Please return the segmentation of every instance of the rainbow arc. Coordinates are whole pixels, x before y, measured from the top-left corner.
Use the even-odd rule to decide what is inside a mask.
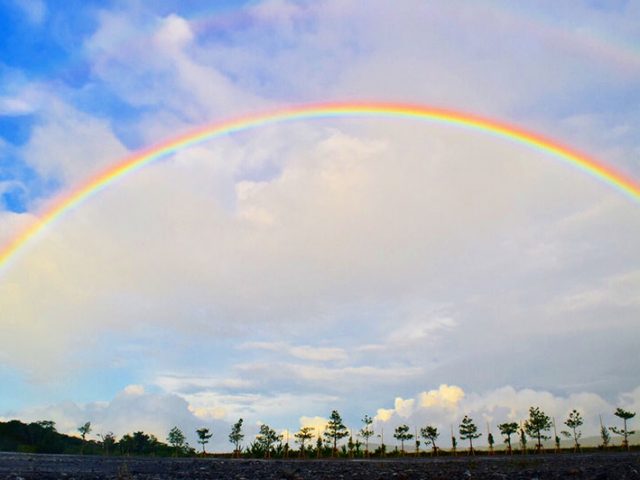
[[[10,259],[56,220],[100,190],[110,185],[119,179],[151,163],[181,150],[220,136],[258,128],[265,125],[302,120],[345,117],[373,117],[414,119],[466,128],[494,135],[534,148],[561,160],[617,189],[635,201],[640,201],[640,184],[628,177],[597,160],[560,144],[553,140],[509,124],[463,112],[441,109],[420,105],[376,102],[345,102],[314,104],[285,108],[210,124],[127,156],[103,172],[77,188],[61,196],[44,211],[33,224],[0,249],[0,269],[6,266]]]

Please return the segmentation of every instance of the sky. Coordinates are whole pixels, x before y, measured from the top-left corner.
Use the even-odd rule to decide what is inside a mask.
[[[229,451],[229,426],[242,416],[248,442],[261,423],[292,432],[307,424],[320,428],[335,408],[351,429],[359,429],[364,414],[375,416],[375,429],[390,433],[398,424],[438,425],[445,433],[467,413],[482,426],[525,419],[530,406],[539,406],[561,424],[574,407],[584,414],[586,435],[598,433],[598,416],[615,425],[614,408],[640,409],[640,374],[637,369],[640,308],[640,203],[606,183],[529,146],[485,133],[439,123],[371,116],[367,118],[301,119],[223,136],[179,151],[117,180],[52,222],[0,270],[0,419],[55,420],[59,431],[73,433],[86,421],[92,421],[93,434],[145,430],[163,439],[175,424],[195,443],[195,428],[213,429],[212,450]],[[0,0],[0,151],[0,246],[9,244],[59,198],[135,152],[211,123],[290,106],[337,101],[402,102],[478,115],[540,134],[584,153],[640,183],[640,1],[478,1],[287,0],[190,2]]]

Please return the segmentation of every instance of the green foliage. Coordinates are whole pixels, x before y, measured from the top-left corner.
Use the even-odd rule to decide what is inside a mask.
[[[276,442],[281,440],[281,435],[278,435],[275,430],[271,429],[268,425],[264,424],[260,428],[260,433],[256,437],[256,443],[259,448],[262,452],[265,458],[270,458],[272,451],[272,447]]]
[[[301,428],[298,432],[294,434],[295,439],[296,443],[300,444],[300,456],[304,456],[305,447],[305,443],[313,438],[314,434],[313,432],[315,428],[310,426],[306,426]]]
[[[413,434],[409,433],[409,425],[404,424],[397,427],[394,432],[394,438],[401,441],[401,452],[404,453],[404,441],[413,439]]]
[[[437,448],[436,441],[439,436],[439,433],[437,427],[430,425],[428,425],[420,429],[420,435],[426,440],[425,445],[432,444],[433,453],[437,455]]]
[[[362,423],[364,424],[363,428],[359,431],[359,435],[365,439],[365,455],[369,455],[369,438],[374,435],[374,431],[372,426],[373,420],[371,417],[365,414],[364,418],[362,419]]]
[[[330,418],[327,424],[323,435],[329,440],[331,440],[333,444],[333,455],[337,450],[337,441],[349,435],[347,427],[345,426],[341,417],[337,410],[333,410],[331,414]]]
[[[460,438],[464,440],[468,439],[470,443],[470,454],[473,454],[472,440],[480,437],[483,434],[478,433],[478,429],[471,418],[465,415],[459,427]]]
[[[174,453],[177,457],[178,453],[183,450],[185,444],[186,438],[183,432],[175,425],[170,431],[167,437],[168,443],[174,447]]]
[[[526,433],[532,438],[537,439],[537,448],[540,453],[542,447],[542,440],[551,438],[544,433],[551,429],[552,425],[551,418],[541,411],[539,407],[530,407],[529,412],[529,418],[524,425]]]
[[[201,428],[196,430],[196,432],[198,436],[198,443],[202,445],[202,455],[206,454],[205,447],[205,446],[213,435],[208,428]]]
[[[605,426],[601,424],[600,431],[600,435],[602,442],[602,446],[605,450],[608,447],[611,439],[611,437],[608,430]]]
[[[31,453],[79,453],[81,449],[82,440],[76,437],[71,437],[58,433],[55,428],[55,423],[50,421],[41,421],[29,424],[23,423],[17,420],[13,420],[8,422],[0,422],[0,451],[27,451]]]
[[[526,453],[527,447],[527,440],[526,433],[524,428],[520,428],[519,433],[519,441],[522,452],[522,453]]]
[[[511,455],[512,452],[511,435],[518,431],[518,424],[514,422],[507,422],[509,423],[498,424],[498,428],[500,432],[504,437],[504,443],[507,445],[508,451]]]
[[[241,449],[240,444],[244,438],[244,434],[242,432],[243,419],[241,417],[232,427],[231,431],[229,435],[229,442],[234,445],[234,454],[239,457]]]
[[[104,451],[104,452],[108,456],[113,449],[116,443],[116,438],[112,431],[105,434],[99,434]]]
[[[622,446],[628,450],[629,449],[628,436],[634,434],[636,431],[628,430],[627,425],[627,421],[633,418],[636,414],[635,412],[627,411],[623,409],[618,407],[614,413],[614,415],[622,419],[623,421],[623,428],[619,429],[616,427],[610,427],[610,430],[615,434],[623,436],[623,441]]]
[[[578,411],[574,409],[570,412],[569,417],[565,420],[564,424],[572,430],[570,431],[562,431],[561,433],[568,438],[574,438],[574,450],[577,451],[580,446],[578,442],[582,435],[582,432],[578,428],[583,425],[584,422],[583,419]],[[556,445],[559,449],[559,439],[560,438],[556,437]]]

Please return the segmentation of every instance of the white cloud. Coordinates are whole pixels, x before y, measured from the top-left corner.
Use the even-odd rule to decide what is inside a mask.
[[[174,425],[182,429],[191,444],[196,445],[195,430],[205,423],[210,426],[214,425],[214,447],[225,450],[227,437],[221,433],[227,430],[228,424],[217,420],[213,422],[209,419],[196,417],[186,401],[176,395],[145,393],[141,386],[134,386],[135,393],[128,387],[108,402],[97,402],[82,404],[67,402],[35,408],[19,412],[16,416],[25,421],[34,421],[49,419],[56,422],[56,428],[62,433],[78,436],[77,427],[88,421],[91,422],[92,431],[88,438],[94,438],[110,431],[119,436],[141,430],[146,433],[153,434],[161,441],[165,441],[167,434]]]
[[[282,353],[292,357],[304,360],[328,362],[337,361],[342,361],[347,360],[348,356],[344,349],[335,347],[319,347],[308,345],[289,345],[283,342],[248,342],[237,347],[242,350],[264,350]]]
[[[46,107],[47,111],[44,115],[47,120],[35,127],[24,150],[25,161],[44,178],[51,182],[58,182],[66,189],[70,189],[87,180],[125,156],[128,152],[112,131],[108,122],[79,111],[67,104],[52,98]]]
[[[460,387],[455,386],[441,385],[439,389],[418,394],[415,405],[411,403],[414,399],[405,400],[398,397],[395,401],[395,407],[391,409],[379,408],[375,420],[389,426],[377,425],[386,429],[405,423],[420,426],[428,424],[437,426],[441,432],[447,432],[452,425],[456,432],[463,415],[469,415],[484,433],[486,422],[490,425],[495,437],[497,424],[509,421],[519,422],[528,419],[530,407],[540,407],[543,412],[555,420],[558,431],[564,428],[563,423],[573,409],[580,411],[585,421],[582,430],[585,436],[598,436],[601,414],[606,426],[616,422],[613,412],[616,406],[624,405],[628,408],[634,408],[638,405],[639,389],[621,394],[618,403],[612,403],[593,393],[584,392],[563,396],[555,395],[548,391],[528,389],[517,390],[510,386],[506,386],[480,393],[463,391]],[[483,436],[479,443],[487,443]]]
[[[129,395],[135,396],[142,395],[145,393],[144,386],[140,385],[128,385],[123,389],[124,394]]]
[[[619,360],[637,346],[638,284],[637,278],[639,221],[634,204],[626,203],[601,184],[528,147],[468,130],[421,122],[370,118],[354,120],[313,119],[231,135],[155,163],[104,190],[56,222],[3,273],[0,292],[3,363],[38,380],[77,375],[76,368],[142,365],[166,392],[178,394],[202,418],[234,417],[250,413],[268,421],[270,412],[304,414],[298,402],[324,412],[346,397],[374,411],[388,391],[406,394],[417,385],[449,383],[379,411],[391,420],[431,409],[447,422],[463,408],[477,409],[484,418],[519,417],[529,400],[553,406],[588,387],[609,399],[638,375]],[[237,29],[202,31],[181,12],[162,17],[140,7],[100,12],[97,29],[84,46],[90,73],[80,92],[71,86],[17,89],[1,94],[0,114],[39,113],[28,145],[18,153],[44,178],[72,186],[128,153],[114,129],[148,145],[201,123],[307,99],[366,98],[427,103],[496,116],[552,135],[616,164],[629,166],[638,151],[634,114],[604,110],[638,82],[631,63],[606,69],[580,33],[560,25],[536,32],[529,17],[491,5],[403,3],[311,2],[268,1],[250,5]],[[129,119],[73,103],[93,92],[114,97],[136,114]],[[624,25],[619,35],[629,35],[632,28],[621,13],[595,17],[582,5],[570,15],[576,25]],[[32,215],[1,214],[0,240],[9,240]],[[494,394],[466,394],[451,383]],[[554,361],[567,366],[564,372],[547,365]],[[528,383],[538,385],[539,391],[521,389]],[[572,40],[556,48],[555,39]],[[584,399],[598,408],[600,399]]]
[[[314,429],[313,433],[317,436],[322,435],[326,428],[329,419],[323,417],[317,416],[312,417],[302,416],[299,420],[300,428],[309,427]]]
[[[425,391],[419,394],[419,405],[424,408],[441,407],[455,409],[464,397],[464,392],[460,387],[453,385],[451,386],[443,384],[436,390]]]

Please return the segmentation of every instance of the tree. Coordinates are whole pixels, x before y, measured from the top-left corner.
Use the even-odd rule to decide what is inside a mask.
[[[202,451],[203,457],[206,453],[205,448],[205,446],[213,435],[213,433],[208,433],[211,431],[207,428],[201,428],[196,430],[196,432],[198,436],[198,441],[202,446]]]
[[[405,451],[404,450],[404,441],[413,439],[413,434],[409,433],[409,426],[405,424],[396,427],[393,437],[401,441],[401,452],[404,456]]]
[[[472,444],[472,440],[480,437],[482,434],[477,432],[478,429],[471,418],[465,415],[459,427],[460,439],[464,440],[468,439],[470,443],[470,448],[469,452],[472,456],[474,452]]]
[[[608,429],[603,425],[601,414],[600,417],[600,434],[602,442],[602,448],[606,450],[610,442],[611,437],[610,436]]]
[[[241,452],[240,444],[244,438],[244,434],[242,432],[243,419],[241,417],[232,427],[231,431],[229,435],[229,442],[234,445],[234,453],[238,458],[240,455],[240,450]]]
[[[310,426],[306,426],[301,428],[298,432],[293,435],[296,439],[296,443],[300,443],[300,456],[304,458],[305,442],[309,441],[313,438],[314,434],[313,432],[315,428]]]
[[[433,454],[437,455],[437,450],[436,441],[439,436],[439,433],[437,427],[428,425],[420,429],[420,433],[422,437],[426,440],[424,445],[432,445]]]
[[[318,434],[316,442],[316,457],[319,458],[322,456],[323,443],[322,438],[320,434]]]
[[[577,429],[584,424],[583,419],[578,411],[574,409],[570,413],[567,419],[564,424],[571,429],[571,432],[567,431],[563,431],[561,432],[565,437],[569,438],[573,437],[574,441],[574,451],[577,452],[580,446],[578,441],[583,433]]]
[[[113,432],[108,432],[105,434],[99,434],[99,435],[102,440],[102,445],[106,455],[108,456],[109,455],[111,450],[115,444],[116,442],[116,438]]]
[[[527,440],[525,431],[523,427],[520,427],[519,434],[519,441],[521,449],[523,454],[527,454]]]
[[[627,427],[627,421],[635,417],[636,413],[634,412],[624,410],[618,407],[614,413],[614,415],[622,419],[623,421],[623,428],[619,429],[615,427],[610,427],[610,430],[615,434],[623,436],[623,441],[622,445],[625,449],[629,450],[628,436],[635,434],[635,431],[629,431]]]
[[[334,456],[337,451],[337,441],[349,435],[348,429],[343,423],[342,419],[339,413],[334,409],[331,414],[330,418],[325,429],[324,435],[327,439],[332,441],[333,445],[332,456]]]
[[[79,427],[78,426],[78,431],[80,432],[82,440],[81,453],[83,453],[86,440],[86,435],[90,433],[92,430],[91,426],[91,422],[87,422]]]
[[[493,448],[495,442],[494,438],[491,432],[489,432],[487,438],[488,443],[489,447],[490,454],[493,454],[494,450],[494,446]]]
[[[277,434],[275,430],[271,429],[268,425],[262,424],[260,428],[260,433],[256,436],[256,440],[258,444],[264,451],[265,458],[270,458],[272,445],[278,441],[281,440],[282,436]]]
[[[507,445],[509,455],[513,453],[512,452],[511,435],[517,432],[518,428],[518,424],[514,422],[499,424],[498,428],[503,436],[505,436],[505,442]]]
[[[529,412],[529,419],[525,421],[524,427],[527,434],[532,438],[538,439],[536,447],[539,453],[542,451],[542,440],[545,439],[545,440],[551,438],[543,433],[549,431],[552,425],[550,417],[545,414],[539,407],[530,407]]]
[[[364,425],[362,429],[359,431],[359,435],[365,439],[365,456],[369,457],[369,438],[374,435],[374,431],[372,426],[373,420],[369,415],[365,415],[362,421]]]
[[[183,449],[185,444],[186,438],[183,432],[175,425],[170,431],[167,437],[167,442],[174,447],[174,455],[177,456],[179,451]]]
[[[133,442],[133,438],[130,434],[126,434],[124,435],[123,435],[119,442],[119,447],[122,454],[124,454],[128,455],[132,452]]]
[[[142,431],[136,431],[131,438],[131,451],[135,454],[145,454],[149,453],[152,449],[154,443],[155,437],[151,436],[147,434]]]
[[[42,420],[40,421],[36,421],[35,423],[45,429],[51,432],[57,432],[55,425],[55,421],[49,420]]]

